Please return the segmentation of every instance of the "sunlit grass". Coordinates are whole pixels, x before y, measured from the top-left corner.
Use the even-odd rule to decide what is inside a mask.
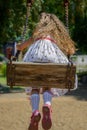
[[[0,76],[0,84],[2,84],[6,85],[6,77],[2,76]]]

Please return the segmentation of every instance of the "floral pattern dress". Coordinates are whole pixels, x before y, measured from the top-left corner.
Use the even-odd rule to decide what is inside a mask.
[[[25,62],[31,62],[46,63],[59,63],[64,64],[64,63],[68,64],[69,63],[68,59],[65,54],[61,51],[54,40],[49,36],[46,37],[40,38],[39,38],[30,46],[28,50],[25,54],[23,60]],[[68,89],[67,89],[51,88],[51,92],[52,92],[54,96],[61,96],[68,92]],[[76,77],[75,87],[74,89],[78,88],[77,87],[77,79]],[[29,86],[29,90],[31,91],[32,90],[32,86]],[[36,85],[35,88],[37,87]]]

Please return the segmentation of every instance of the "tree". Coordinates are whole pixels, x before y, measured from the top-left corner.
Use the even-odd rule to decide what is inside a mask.
[[[87,1],[85,0],[79,1],[81,0],[76,0],[74,1],[75,5],[75,15],[74,13],[75,17],[75,28],[73,29],[74,33],[73,31],[73,37],[76,42],[77,42],[79,51],[86,54],[87,52],[87,35],[86,37],[87,33],[87,9],[86,11],[87,7]]]
[[[23,26],[24,20],[26,9],[26,5],[25,0],[15,0],[17,1],[9,0],[4,0],[0,2],[0,13],[1,11],[0,15],[1,19],[0,24],[0,42],[4,43],[5,42],[9,40],[15,40],[18,35],[21,35],[22,28],[21,27]]]
[[[0,16],[1,20],[0,21],[0,45],[4,44],[6,42],[11,40],[13,41],[17,41],[21,40],[21,37],[23,32],[25,21],[27,8],[26,10],[26,1],[28,0],[14,0],[16,1],[10,0],[2,0],[4,1],[0,1]],[[79,48],[80,46],[81,51],[87,52],[87,48],[86,43],[87,39],[86,35],[87,31],[87,0],[68,0],[69,2],[69,28],[71,37],[75,40],[78,45]],[[56,14],[62,22],[65,22],[65,18],[64,1],[66,0],[33,0],[33,5],[31,8],[31,14],[28,20],[28,28],[26,33],[25,38],[26,39],[31,35],[33,30],[37,23],[41,12],[46,12]]]

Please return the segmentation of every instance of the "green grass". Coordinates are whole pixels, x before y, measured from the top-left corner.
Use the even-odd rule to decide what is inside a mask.
[[[6,77],[2,76],[0,76],[0,84],[2,84],[6,85]]]
[[[2,76],[0,76],[0,84],[3,86],[0,90],[0,92],[6,93],[17,92],[24,92],[25,90],[26,89],[20,86],[13,86],[13,88],[11,90],[9,85],[8,87],[7,84],[6,77]]]

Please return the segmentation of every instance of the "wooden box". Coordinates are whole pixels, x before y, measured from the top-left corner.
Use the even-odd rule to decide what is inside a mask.
[[[13,63],[8,63],[7,66],[7,85],[12,87],[13,86],[23,86],[27,87],[28,86],[37,87],[35,86],[40,87],[45,87],[56,88],[60,88],[64,89],[66,88],[73,89],[75,81],[76,66],[74,65],[68,66],[70,65],[65,64],[61,64],[45,63],[35,63],[19,62],[11,62]]]

